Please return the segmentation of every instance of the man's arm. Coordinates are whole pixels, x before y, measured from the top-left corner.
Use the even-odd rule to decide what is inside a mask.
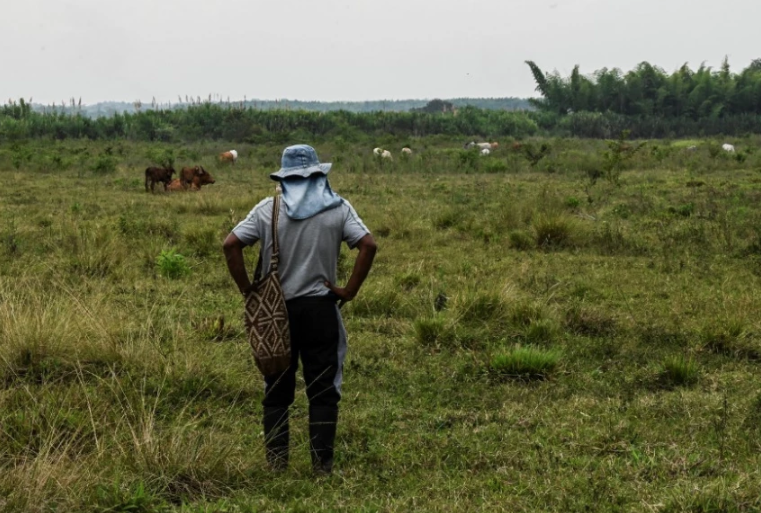
[[[356,246],[359,250],[350,278],[346,286],[342,288],[336,286],[326,281],[325,285],[341,299],[341,304],[350,301],[355,298],[370,270],[377,250],[377,245],[372,235],[368,233],[360,239]]]
[[[244,294],[251,284],[246,269],[243,254],[243,249],[245,246],[235,234],[230,233],[224,241],[223,248],[229,272],[242,294]]]

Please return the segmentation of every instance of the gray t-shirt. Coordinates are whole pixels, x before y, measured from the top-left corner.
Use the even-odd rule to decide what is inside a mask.
[[[325,280],[336,285],[337,273],[337,265],[341,242],[345,241],[350,248],[354,248],[361,238],[370,233],[349,202],[344,200],[342,204],[332,209],[327,210],[307,219],[299,220],[290,219],[286,214],[285,203],[281,201],[278,226],[278,238],[280,249],[279,274],[286,301],[298,297],[327,295],[330,291],[324,284]],[[252,245],[258,241],[262,240],[262,277],[268,272],[272,251],[271,228],[273,197],[268,197],[255,206],[244,220],[239,223],[232,231],[245,245]]]

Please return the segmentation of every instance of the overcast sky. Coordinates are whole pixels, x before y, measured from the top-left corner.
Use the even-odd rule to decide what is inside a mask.
[[[566,75],[578,63],[585,74],[606,66],[627,70],[645,60],[671,71],[687,62],[695,68],[703,61],[716,68],[726,54],[735,72],[745,67],[752,59],[761,57],[760,0],[382,0],[4,0],[0,22],[0,99],[25,97],[44,104],[80,96],[85,104],[108,100],[176,101],[179,94],[207,97],[210,93],[237,99],[352,100],[467,97],[534,96],[534,84],[524,60],[534,60],[544,70],[556,69]]]

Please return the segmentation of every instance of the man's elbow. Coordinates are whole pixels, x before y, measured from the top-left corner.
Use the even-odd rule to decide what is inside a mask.
[[[377,250],[377,244],[375,240],[372,235],[368,234],[361,239],[359,243],[359,247],[360,251],[364,252],[372,256],[374,256]]]
[[[224,254],[229,254],[234,251],[242,249],[242,244],[240,240],[235,235],[231,233],[226,238],[223,243],[222,247]]]

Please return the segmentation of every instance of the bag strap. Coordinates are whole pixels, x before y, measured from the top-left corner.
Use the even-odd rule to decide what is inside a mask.
[[[277,273],[279,261],[279,247],[277,230],[279,218],[280,202],[280,195],[276,195],[273,202],[272,225],[272,236],[273,250],[271,258],[271,270]]]

